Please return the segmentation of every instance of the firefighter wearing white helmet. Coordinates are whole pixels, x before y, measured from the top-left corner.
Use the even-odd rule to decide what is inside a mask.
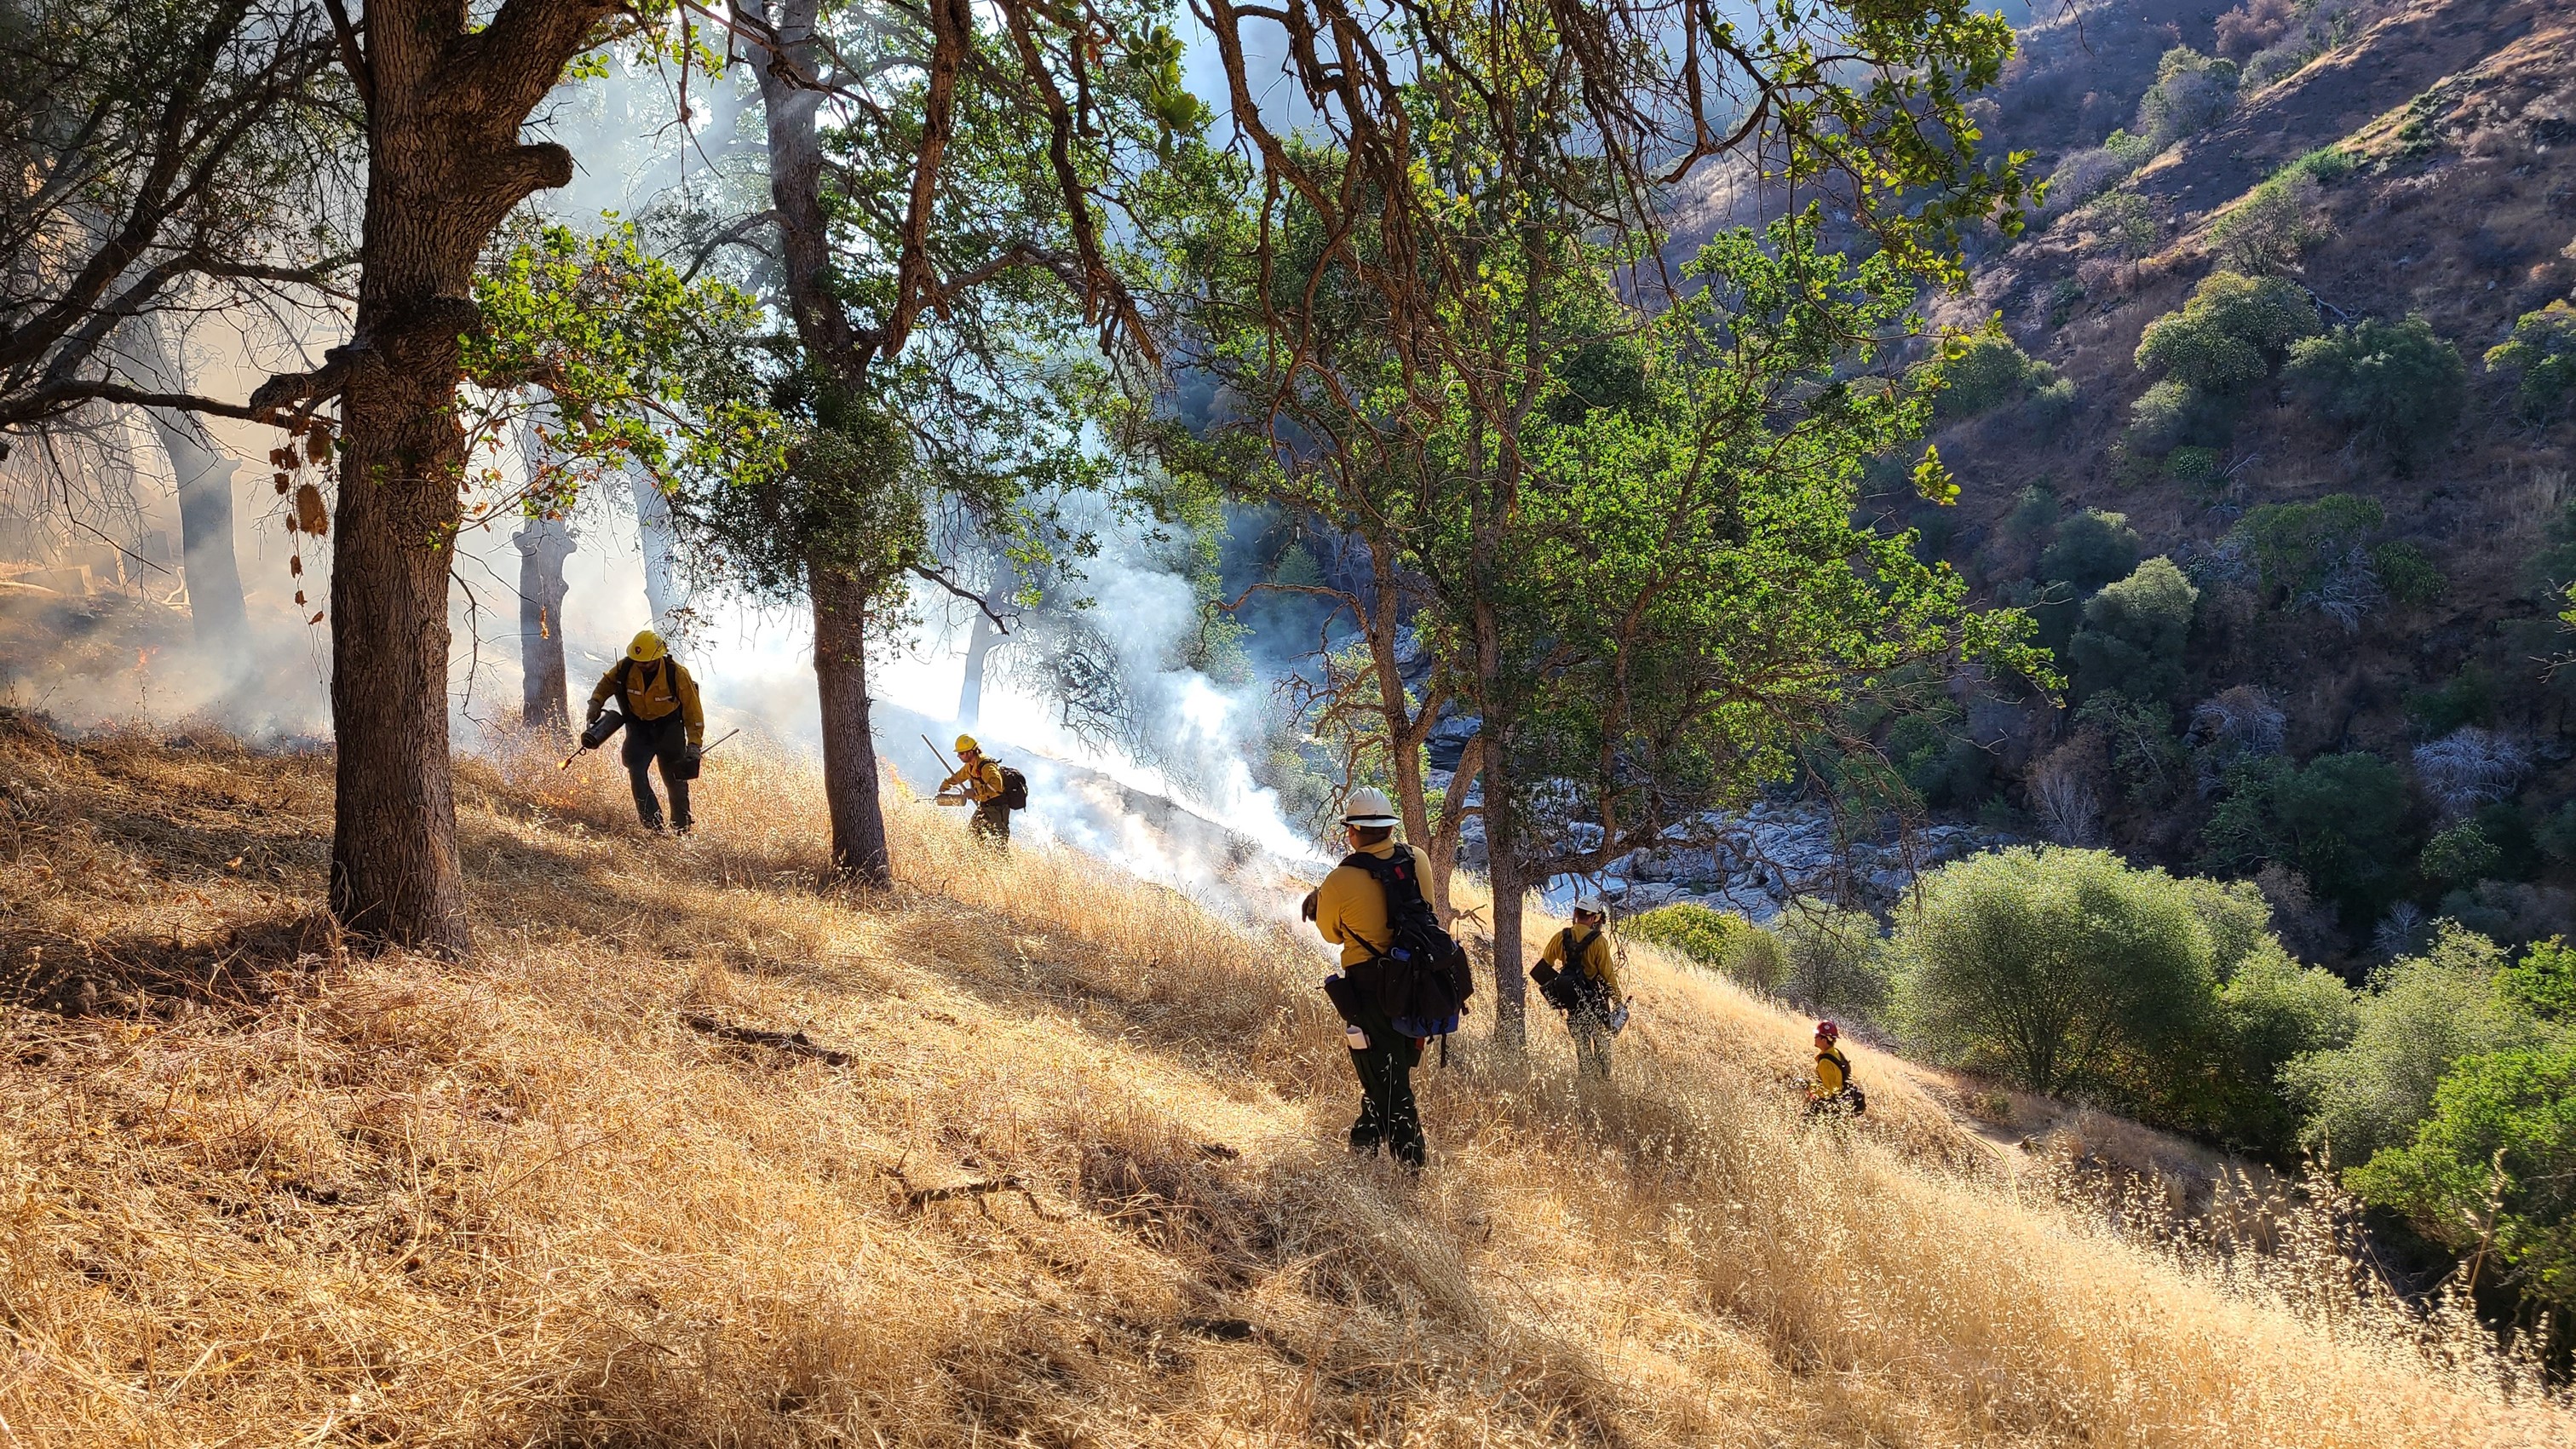
[[[1572,924],[1552,938],[1531,974],[1549,1003],[1563,1010],[1576,1051],[1578,1070],[1585,1076],[1606,1081],[1610,1074],[1610,1040],[1625,1019],[1625,1004],[1606,927],[1607,905],[1597,894],[1585,894],[1572,904]]]
[[[1397,1162],[1418,1168],[1425,1162],[1426,1144],[1409,1075],[1421,1058],[1421,1042],[1396,1032],[1388,1020],[1349,1023],[1345,1038],[1365,1099],[1348,1138],[1353,1152],[1372,1156],[1382,1145]],[[1385,890],[1367,869],[1346,862],[1331,872],[1305,902],[1304,911],[1326,941],[1340,946],[1345,968],[1365,963],[1390,936],[1390,911]],[[1410,857],[1415,882],[1428,862],[1419,849],[1394,839],[1399,819],[1384,792],[1364,786],[1349,793],[1341,817],[1350,850],[1386,861]]]

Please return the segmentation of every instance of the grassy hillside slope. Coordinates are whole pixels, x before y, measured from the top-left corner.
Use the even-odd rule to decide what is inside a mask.
[[[349,955],[317,916],[329,816],[328,762],[112,737],[75,744],[0,715],[0,1439],[16,1443],[1046,1444],[1667,1444],[2538,1445],[2576,1441],[2562,1412],[2502,1398],[2476,1366],[2401,1342],[2394,1317],[2311,1274],[2188,1270],[2015,1187],[1893,1063],[1861,1055],[1879,1110],[1859,1134],[1804,1131],[1791,1112],[1801,1027],[1707,978],[1637,961],[1644,1006],[1611,1091],[1578,1091],[1556,1033],[1522,1069],[1467,1044],[1422,1079],[1438,1164],[1418,1183],[1339,1149],[1354,1093],[1306,942],[1228,926],[1182,898],[1059,852],[994,861],[964,848],[955,816],[898,808],[899,889],[881,899],[815,888],[818,810],[801,772],[749,757],[710,761],[702,838],[682,847],[636,835],[606,766],[467,766],[458,793],[481,957],[471,966]],[[713,1035],[690,1021],[804,1034],[843,1061]]]

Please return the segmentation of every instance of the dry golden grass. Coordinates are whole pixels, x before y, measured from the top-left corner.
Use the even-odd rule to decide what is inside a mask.
[[[70,747],[0,720],[0,938],[23,1003],[91,979],[102,1016],[7,1007],[0,1039],[0,1443],[1173,1444],[2541,1445],[2571,1438],[2561,1409],[2509,1396],[2453,1333],[2449,1368],[2388,1308],[2279,1274],[2187,1269],[2010,1179],[1905,1072],[1864,1056],[1877,1110],[1863,1131],[1806,1130],[1793,1114],[1803,1027],[1711,979],[1633,960],[1644,1007],[1609,1091],[1579,1091],[1549,1022],[1523,1064],[1468,1043],[1420,1079],[1438,1163],[1417,1182],[1338,1147],[1355,1096],[1307,942],[1229,926],[1181,898],[1062,852],[991,858],[965,845],[957,815],[897,806],[899,889],[878,899],[818,889],[814,791],[797,768],[748,754],[709,762],[699,838],[684,848],[639,837],[604,763],[561,777],[547,758],[468,767],[459,794],[481,958],[470,968],[348,955],[313,921],[330,813],[328,765],[111,739]],[[686,1016],[809,1035],[845,1066],[692,1031]]]

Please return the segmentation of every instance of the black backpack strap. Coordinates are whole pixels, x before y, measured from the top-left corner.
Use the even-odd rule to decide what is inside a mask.
[[[1358,936],[1359,943],[1367,948],[1372,959],[1383,958],[1393,940],[1395,904],[1392,893],[1398,881],[1387,868],[1391,862],[1364,851],[1355,851],[1339,862],[1342,867],[1353,867],[1363,870],[1387,893],[1387,909],[1389,940],[1387,946],[1371,942],[1364,936]]]

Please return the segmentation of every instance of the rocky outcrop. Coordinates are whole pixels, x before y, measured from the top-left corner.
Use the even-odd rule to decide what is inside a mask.
[[[1628,912],[1684,901],[1742,913],[1758,921],[1776,915],[1793,899],[1811,896],[1855,908],[1883,910],[1902,896],[1920,874],[1948,861],[2017,842],[2014,836],[1968,824],[1937,824],[1865,838],[1848,838],[1850,822],[1839,822],[1824,806],[1802,802],[1759,803],[1742,812],[1709,812],[1665,831],[1666,844],[1627,855],[1612,864],[1607,889]]]

